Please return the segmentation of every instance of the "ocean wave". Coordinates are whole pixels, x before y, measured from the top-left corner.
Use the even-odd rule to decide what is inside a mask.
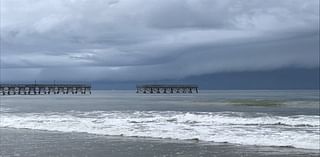
[[[0,106],[0,113],[3,112],[9,112],[13,110],[11,108],[7,108]]]
[[[320,127],[319,116],[313,115],[281,116],[277,116],[261,113],[254,114],[254,115],[242,112],[194,112],[156,111],[104,111],[84,112],[72,111],[65,113],[58,113],[54,112],[48,113],[3,113],[0,117],[1,118],[0,127],[22,128],[66,132],[83,132],[104,135],[114,135],[142,137],[182,139],[180,140],[196,139],[201,141],[216,142],[225,142],[238,144],[272,146],[286,146],[309,149],[319,149],[320,145]]]

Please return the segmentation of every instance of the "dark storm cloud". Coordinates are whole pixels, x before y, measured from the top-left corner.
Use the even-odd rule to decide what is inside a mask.
[[[319,0],[313,0],[271,0],[267,1],[253,0],[137,0],[45,0],[3,0],[1,4],[1,80],[28,80],[32,79],[49,80],[142,80],[169,79],[228,71],[243,71],[275,69],[285,67],[319,67]]]

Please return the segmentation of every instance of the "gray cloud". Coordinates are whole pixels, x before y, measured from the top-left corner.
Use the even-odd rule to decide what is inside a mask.
[[[140,80],[171,79],[227,71],[242,71],[275,69],[285,67],[319,67],[319,0],[283,0],[279,1],[271,0],[263,2],[259,0],[148,0],[52,0],[43,1],[39,0],[11,0],[1,2],[1,80],[62,80]]]

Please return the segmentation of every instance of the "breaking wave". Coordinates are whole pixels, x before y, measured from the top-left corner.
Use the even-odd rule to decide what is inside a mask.
[[[319,116],[312,115],[282,116],[276,116],[262,113],[250,114],[242,112],[194,112],[156,111],[104,111],[84,112],[70,111],[72,112],[60,113],[53,112],[49,113],[1,113],[0,127],[22,128],[42,130],[68,132],[84,132],[93,134],[129,136],[140,137],[163,138],[179,139],[183,140],[192,139],[211,142],[225,142],[237,144],[272,146],[284,146],[308,149],[319,149],[320,145],[320,127]]]

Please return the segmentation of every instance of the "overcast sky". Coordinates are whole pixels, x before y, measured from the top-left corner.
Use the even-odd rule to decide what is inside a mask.
[[[292,67],[307,68],[319,67],[319,0],[173,0],[1,0],[1,81],[53,80],[78,81],[123,81],[175,79],[198,76],[223,72],[260,71]]]

